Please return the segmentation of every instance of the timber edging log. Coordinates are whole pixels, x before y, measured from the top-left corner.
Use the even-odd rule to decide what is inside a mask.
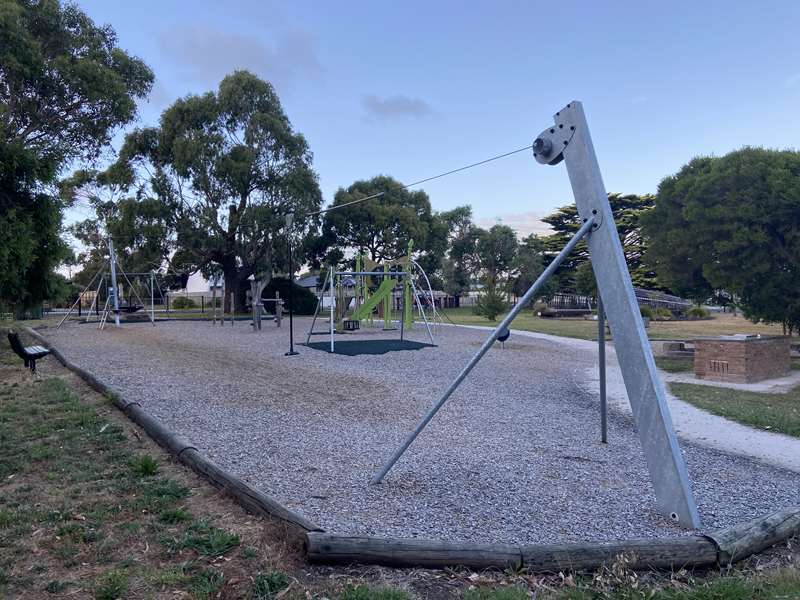
[[[307,532],[322,531],[322,529],[302,515],[285,507],[274,499],[252,487],[241,479],[216,464],[198,451],[196,447],[180,436],[144,410],[138,402],[127,401],[96,376],[71,362],[46,338],[31,328],[25,327],[26,332],[51,350],[51,354],[65,367],[76,374],[95,390],[109,398],[118,409],[139,426],[153,439],[191,469],[231,495],[240,505],[254,513],[281,519],[299,527]]]
[[[344,536],[321,532],[308,532],[305,536],[305,553],[309,562],[328,564],[377,564],[394,567],[417,567],[438,568],[460,566],[477,569],[517,567],[534,572],[590,571],[612,563],[617,556],[625,555],[631,569],[676,569],[730,564],[800,534],[800,506],[778,511],[742,524],[705,535],[668,538],[649,538],[603,542],[539,545],[511,545],[412,539]]]

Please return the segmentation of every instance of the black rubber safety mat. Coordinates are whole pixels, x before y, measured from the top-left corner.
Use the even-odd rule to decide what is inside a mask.
[[[380,355],[395,351],[418,350],[436,346],[431,344],[407,340],[391,339],[382,339],[378,340],[339,340],[335,341],[335,349],[334,353],[348,356],[367,355]],[[323,342],[313,342],[306,344],[307,347],[318,350],[330,352],[330,341]]]

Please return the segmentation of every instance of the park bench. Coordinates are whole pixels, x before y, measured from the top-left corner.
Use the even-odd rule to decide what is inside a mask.
[[[13,331],[9,331],[8,336],[9,342],[12,349],[19,357],[23,359],[25,367],[29,367],[32,373],[36,374],[36,361],[50,354],[50,350],[41,346],[30,346],[26,347],[22,345],[19,335]]]

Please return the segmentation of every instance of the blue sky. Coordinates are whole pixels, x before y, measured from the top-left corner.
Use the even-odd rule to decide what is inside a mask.
[[[308,138],[326,202],[340,186],[384,173],[407,183],[528,144],[552,121],[552,114],[572,99],[583,100],[607,190],[628,193],[655,192],[659,181],[699,154],[722,154],[746,144],[788,149],[800,147],[800,2],[528,2],[277,2],[159,1],[114,2],[95,0],[78,3],[98,23],[110,23],[117,31],[120,45],[151,65],[158,79],[149,102],[141,106],[139,124],[155,124],[161,111],[178,97],[214,89],[224,75],[238,68],[247,68],[273,83],[295,128]],[[502,221],[525,233],[536,229],[537,218],[572,200],[565,168],[539,166],[527,152],[423,185],[437,211],[469,203],[481,225]]]

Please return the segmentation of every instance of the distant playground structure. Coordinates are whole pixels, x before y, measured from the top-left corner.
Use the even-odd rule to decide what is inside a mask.
[[[360,330],[362,321],[374,324],[376,310],[380,316],[383,331],[396,331],[394,313],[399,313],[396,319],[399,325],[400,340],[404,339],[405,332],[413,327],[415,306],[423,322],[432,345],[434,341],[431,325],[437,318],[433,292],[427,275],[420,265],[412,259],[413,245],[412,239],[408,244],[406,255],[379,263],[360,254],[355,257],[355,269],[351,271],[338,271],[333,266],[329,269],[322,287],[317,296],[317,304],[306,341],[307,346],[315,333],[315,325],[326,303],[329,310],[329,319],[327,332],[330,337],[330,352],[335,352],[335,335]],[[394,307],[397,290],[399,294],[397,312]],[[430,309],[430,321],[425,307]]]

